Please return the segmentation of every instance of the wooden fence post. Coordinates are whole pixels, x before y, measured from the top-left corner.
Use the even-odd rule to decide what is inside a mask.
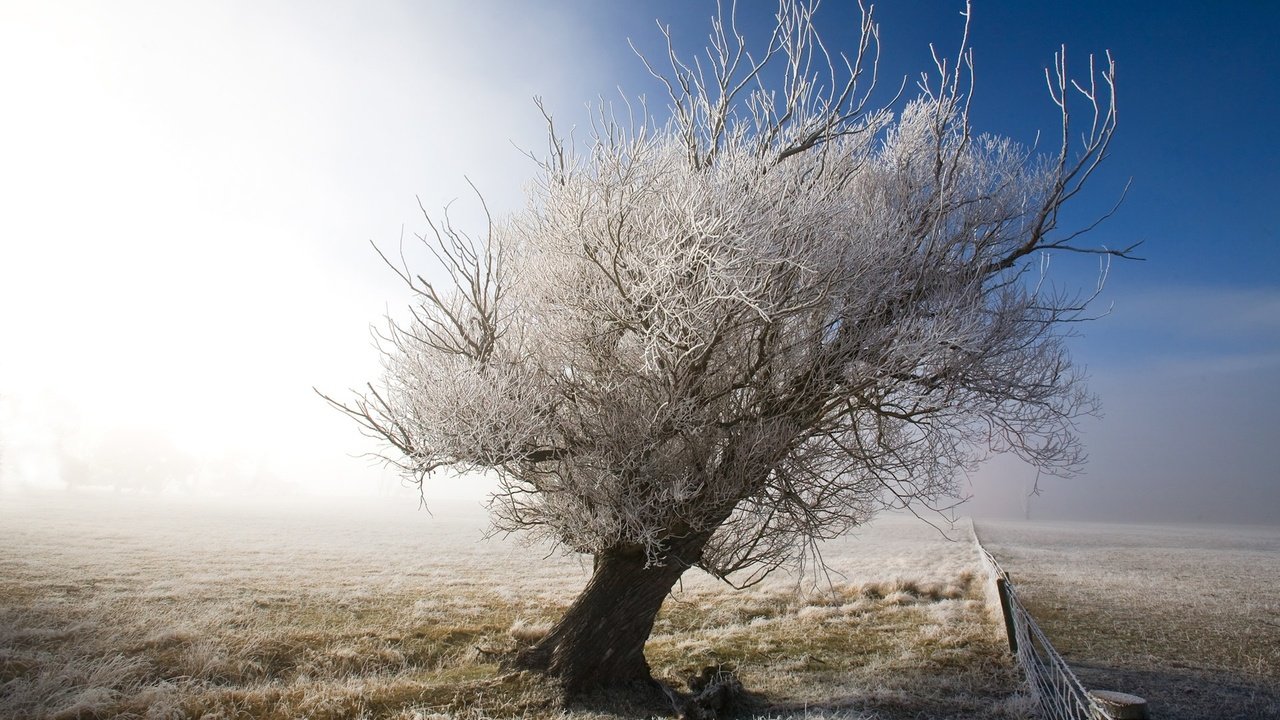
[[[1107,715],[1099,720],[1148,720],[1149,716],[1146,701],[1140,697],[1125,693],[1101,690],[1093,690],[1088,693]]]
[[[1005,625],[1009,645],[1012,654],[1017,655],[1018,651],[1017,637],[1013,614],[1013,610],[1008,591],[1006,577],[996,576],[996,585]]]

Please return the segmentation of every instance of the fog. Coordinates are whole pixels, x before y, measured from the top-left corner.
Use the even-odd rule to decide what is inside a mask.
[[[0,220],[0,442],[4,442],[0,484],[8,490],[98,485],[164,492],[358,494],[382,492],[396,481],[359,456],[375,448],[313,393],[313,386],[335,393],[378,376],[368,328],[408,297],[370,247],[369,240],[393,251],[402,233],[423,230],[417,201],[436,212],[450,202],[461,226],[481,227],[481,208],[466,186],[468,177],[498,213],[517,207],[532,165],[520,149],[542,147],[544,126],[531,97],[544,93],[552,110],[578,113],[592,74],[611,75],[612,59],[599,57],[571,15],[540,13],[521,3],[384,4],[367,8],[245,3],[186,6],[144,2],[7,4],[0,11],[0,66],[8,111],[0,120],[1,191],[7,202]]]
[[[315,6],[311,4],[8,3],[0,11],[0,88],[10,109],[0,116],[0,197],[0,498],[23,492],[110,492],[240,498],[417,494],[366,454],[377,448],[314,393],[360,386],[380,373],[368,326],[403,307],[408,296],[367,243],[394,250],[401,235],[424,230],[416,202],[434,211],[447,205],[462,227],[482,228],[482,212],[466,181],[471,180],[498,214],[517,208],[534,167],[520,150],[543,148],[543,124],[531,98],[540,94],[565,126],[588,121],[582,103],[621,84],[627,91],[649,87],[624,38],[653,38],[643,15],[664,12],[700,37],[706,14],[667,3],[648,11],[582,2],[510,2]],[[1113,47],[1133,82],[1120,84],[1125,120],[1103,189],[1115,190],[1133,175],[1136,188],[1098,242],[1146,241],[1147,263],[1113,268],[1097,322],[1083,324],[1072,346],[1091,374],[1106,415],[1080,424],[1092,459],[1082,476],[1038,479],[1039,495],[1026,499],[1037,473],[1007,458],[996,458],[961,485],[974,498],[958,512],[986,516],[1123,521],[1278,522],[1280,483],[1274,459],[1280,401],[1280,290],[1275,287],[1275,206],[1260,195],[1274,150],[1209,149],[1223,139],[1181,136],[1173,108],[1210,105],[1230,111],[1236,92],[1194,78],[1154,99],[1148,93],[1164,48],[1138,45],[1119,15],[1113,26],[1090,28],[1085,50]],[[953,9],[915,8],[918,29],[890,2],[885,13],[887,51],[921,69],[927,34],[956,31]],[[1026,63],[1001,43],[1000,7],[986,26],[979,7],[974,41],[980,55],[978,104],[1001,93],[1045,101],[1036,66],[1023,86],[982,86],[983,69]],[[1239,169],[1204,162],[1173,174],[1147,142],[1176,136],[1185,156],[1238,157]],[[492,483],[483,478],[442,475],[428,484],[427,497],[481,498]],[[1238,53],[1226,31],[1187,42],[1213,43],[1243,71],[1266,75],[1267,68]],[[1241,113],[1236,136],[1270,137],[1268,113]],[[1033,31],[1047,53],[1078,30],[1066,24]],[[1253,87],[1252,103],[1271,108],[1277,92],[1268,84]],[[1245,39],[1251,20],[1211,17]],[[1224,217],[1223,237],[1206,237],[1206,217]],[[1222,191],[1224,174],[1243,187],[1239,194]],[[1062,22],[1085,23],[1084,9]]]
[[[1098,373],[1092,386],[1105,403],[1105,417],[1084,421],[1083,432],[1090,457],[1084,472],[1072,478],[1038,477],[1039,496],[1023,498],[1038,479],[1034,469],[1005,458],[992,462],[972,479],[970,512],[976,516],[1061,520],[1082,519],[1103,521],[1276,523],[1280,492],[1274,460],[1267,449],[1275,443],[1274,409],[1280,399],[1274,380],[1277,366],[1273,361],[1268,367],[1168,370],[1122,376]]]

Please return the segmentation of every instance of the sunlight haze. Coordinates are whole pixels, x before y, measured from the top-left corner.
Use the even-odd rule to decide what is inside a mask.
[[[283,471],[327,475],[295,482],[337,484],[349,492],[368,492],[366,467],[331,450],[367,451],[351,424],[326,408],[311,387],[339,390],[377,375],[368,325],[408,298],[367,244],[370,239],[393,251],[403,226],[420,233],[415,195],[433,212],[458,197],[452,213],[474,228],[483,216],[464,179],[470,177],[498,213],[517,207],[531,164],[517,149],[542,145],[542,122],[530,98],[537,92],[564,99],[583,95],[565,69],[591,48],[568,50],[573,24],[539,15],[518,4],[433,3],[428,9],[387,3],[363,10],[306,4],[9,3],[0,34],[4,93],[26,109],[0,118],[5,161],[0,331],[6,351],[0,357],[0,388],[26,415],[17,422],[48,424],[50,402],[60,403],[90,435],[121,426],[157,432],[191,452],[279,456]],[[519,23],[493,23],[498,15]]]

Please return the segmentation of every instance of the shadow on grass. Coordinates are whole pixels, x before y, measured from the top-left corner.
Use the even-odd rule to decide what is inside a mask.
[[[1076,662],[1073,667],[1079,679],[1087,688],[1115,690],[1136,695],[1148,700],[1149,716],[1163,720],[1198,720],[1205,717],[1220,720],[1252,720],[1260,718],[1280,718],[1280,685],[1226,671],[1175,667],[1159,670],[1123,668]]]

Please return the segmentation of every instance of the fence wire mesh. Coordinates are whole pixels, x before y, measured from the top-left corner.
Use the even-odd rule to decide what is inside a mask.
[[[1016,590],[1008,575],[994,558],[981,544],[975,532],[974,539],[987,571],[1000,598],[1007,626],[1011,634],[1011,647],[1026,677],[1030,690],[1043,718],[1047,720],[1107,720],[1112,717],[1093,698],[1081,684],[1065,661],[1055,649],[1018,597]]]

